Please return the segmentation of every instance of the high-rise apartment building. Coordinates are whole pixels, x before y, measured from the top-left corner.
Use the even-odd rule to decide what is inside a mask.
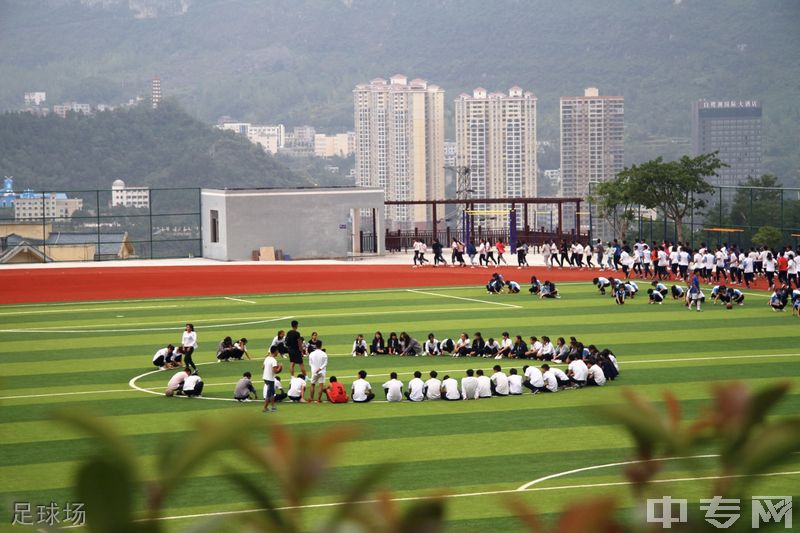
[[[161,82],[160,78],[157,76],[151,80],[151,100],[152,108],[154,109],[158,108],[161,102],[162,98],[162,93]]]
[[[624,96],[600,96],[597,88],[587,88],[583,96],[568,96],[560,98],[561,136],[560,140],[561,172],[561,182],[560,195],[564,197],[577,197],[586,198],[590,191],[592,185],[613,179],[624,167]],[[564,229],[575,229],[575,209],[565,205],[564,214]],[[585,226],[588,222],[587,218],[582,218],[581,225]]]
[[[483,88],[476,88],[471,95],[461,94],[455,102],[457,165],[470,168],[470,196],[480,198],[531,197],[537,195],[536,107],[538,102],[533,92],[525,92],[519,87],[513,86],[507,94],[500,92],[487,93]],[[494,215],[486,219],[486,227],[503,227],[507,224],[508,218]],[[493,206],[493,210],[503,210],[503,204]]]
[[[717,170],[718,177],[711,177],[708,181],[714,185],[727,186],[741,185],[749,176],[755,178],[761,176],[762,152],[762,111],[761,102],[754,100],[739,100],[713,101],[701,100],[693,103],[693,150],[695,156],[719,151],[718,159],[730,166]]]
[[[356,185],[361,186],[381,187],[385,191],[387,200],[423,200],[444,199],[444,90],[421,79],[408,80],[404,75],[395,75],[388,80],[377,78],[366,84],[357,85],[354,91]],[[405,206],[386,206],[387,228],[411,228],[418,224],[422,225],[431,219],[431,212],[425,205]]]

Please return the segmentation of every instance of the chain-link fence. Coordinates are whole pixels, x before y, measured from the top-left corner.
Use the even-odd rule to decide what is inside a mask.
[[[65,191],[28,191],[3,198],[0,204],[0,264],[41,262],[118,260],[189,257],[202,255],[200,188],[162,189],[131,189]]]
[[[688,242],[691,248],[696,248],[703,242],[711,246],[724,243],[733,244],[740,248],[748,248],[752,246],[766,246],[773,248],[788,246],[795,248],[800,244],[800,188],[745,187],[723,186],[715,188],[715,192],[706,198],[707,207],[700,211],[686,214],[681,230],[658,209],[634,208],[632,219],[628,222],[624,237],[628,242],[642,238],[648,242],[679,241]],[[595,215],[592,219],[592,234],[601,234],[600,227],[605,221]],[[622,232],[617,225],[614,237],[620,237]]]

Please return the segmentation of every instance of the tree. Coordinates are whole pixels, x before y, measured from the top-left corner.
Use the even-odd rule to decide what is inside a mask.
[[[634,209],[637,205],[633,198],[630,177],[618,175],[614,180],[600,183],[589,200],[595,202],[601,217],[608,222],[614,233],[621,241],[625,239],[630,224],[634,216]]]
[[[781,231],[774,227],[770,226],[761,226],[758,230],[752,237],[752,243],[758,245],[764,246],[773,250],[778,249],[783,243],[783,237]]]
[[[626,180],[628,184],[626,189],[632,201],[648,208],[657,208],[663,211],[666,217],[675,223],[679,241],[683,241],[683,220],[691,213],[706,206],[707,202],[705,196],[713,192],[715,188],[707,182],[705,178],[717,175],[716,171],[727,164],[722,163],[715,152],[710,154],[703,154],[693,158],[685,155],[676,161],[664,162],[662,157],[623,169],[616,178]]]

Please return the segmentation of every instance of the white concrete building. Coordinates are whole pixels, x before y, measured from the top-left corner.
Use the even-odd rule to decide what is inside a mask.
[[[355,145],[355,132],[347,132],[330,135],[320,134],[315,134],[314,139],[314,150],[315,156],[324,158],[335,157],[348,157],[354,153]]]
[[[117,178],[112,185],[112,190],[111,207],[121,206],[125,207],[148,208],[150,204],[150,191],[148,187],[127,187],[123,180]]]
[[[14,204],[14,215],[15,221],[40,221],[44,218],[50,220],[62,220],[70,218],[74,212],[82,208],[84,200],[76,198],[67,198],[66,193],[35,193],[29,190],[24,192],[15,199]]]

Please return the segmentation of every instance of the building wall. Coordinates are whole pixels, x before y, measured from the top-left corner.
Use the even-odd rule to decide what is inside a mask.
[[[12,234],[16,234],[25,239],[36,240],[44,240],[53,230],[53,225],[49,222],[44,225],[40,223],[0,223],[0,237],[6,237]]]
[[[360,84],[354,89],[356,184],[361,186],[380,187],[385,191],[387,200],[436,199],[444,197],[444,174],[443,149],[444,143],[443,90],[422,80],[416,79],[409,82],[405,76],[397,75],[388,80],[376,79],[368,84]],[[410,228],[428,223],[430,214],[425,206],[388,206],[387,221],[391,228]]]
[[[620,96],[600,96],[597,88],[588,88],[583,96],[561,97],[560,102],[561,128],[561,196],[586,198],[590,191],[592,185],[613,179],[624,167],[624,98]],[[564,215],[564,229],[575,229],[575,210],[570,206],[565,206]],[[588,226],[588,217],[585,213],[581,218],[581,226]]]
[[[701,100],[693,104],[693,150],[695,156],[718,151],[720,160],[730,166],[717,170],[718,176],[709,178],[709,183],[722,186],[734,186],[743,184],[748,177],[758,178],[762,173],[762,110],[760,102],[754,100],[738,101],[711,101]]]
[[[536,98],[531,92],[524,92],[518,87],[512,87],[507,94],[498,92],[489,94],[482,88],[474,89],[472,96],[463,93],[455,102],[456,125],[457,165],[470,168],[472,196],[497,198],[508,197],[532,197],[538,195],[536,136]],[[498,228],[507,226],[507,217],[493,215],[479,222],[482,227]],[[510,209],[510,204],[492,206],[492,210]],[[519,226],[525,225],[520,213],[518,221]],[[487,209],[482,204],[478,209]]]
[[[383,190],[347,188],[343,189],[273,190],[230,190],[204,189],[201,195],[203,257],[227,261],[251,260],[253,251],[270,245],[295,259],[347,257],[354,248],[358,254],[361,209],[376,209],[378,237],[384,234]],[[218,242],[212,242],[211,210],[217,211],[219,227]],[[379,254],[383,253],[383,239],[378,238]],[[366,232],[372,232],[370,228],[362,228]]]
[[[65,219],[70,218],[74,212],[82,208],[83,204],[83,199],[67,198],[59,198],[54,194],[50,194],[43,197],[29,198],[18,197],[14,203],[14,212],[15,220],[41,220],[42,218]]]

